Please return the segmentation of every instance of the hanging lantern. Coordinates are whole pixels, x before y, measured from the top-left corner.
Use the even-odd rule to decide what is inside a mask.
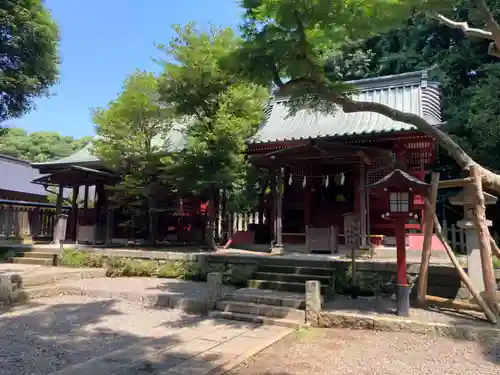
[[[343,186],[345,182],[345,176],[343,172],[336,174],[334,178],[335,184],[338,186]]]
[[[327,174],[325,182],[325,187],[328,187],[329,185],[329,177]]]
[[[306,185],[307,181],[306,180],[306,176],[304,176],[302,185],[303,189]]]
[[[292,175],[290,172],[288,183],[290,186],[292,183]]]

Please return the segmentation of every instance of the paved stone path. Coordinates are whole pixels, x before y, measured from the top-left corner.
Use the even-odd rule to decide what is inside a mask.
[[[100,375],[173,374],[205,374],[217,368],[229,369],[292,332],[289,328],[256,325],[246,323],[202,318],[198,315],[192,315],[177,309],[163,309],[145,308],[134,302],[119,299],[93,298],[82,296],[60,296],[33,300],[0,314],[0,375]]]

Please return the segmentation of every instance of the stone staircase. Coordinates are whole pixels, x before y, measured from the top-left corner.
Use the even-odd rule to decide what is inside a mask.
[[[248,282],[248,288],[239,289],[216,304],[216,311],[212,312],[213,317],[253,322],[257,323],[298,328],[306,323],[305,304],[305,281],[314,280],[319,281],[321,285],[321,291],[323,300],[333,292],[333,270],[323,261],[296,259],[292,259],[285,257],[272,257],[260,260],[257,270]]]
[[[49,266],[57,266],[57,261],[58,253],[50,252],[39,252],[22,252],[16,253],[16,256],[10,259],[13,263],[24,264],[40,265]]]

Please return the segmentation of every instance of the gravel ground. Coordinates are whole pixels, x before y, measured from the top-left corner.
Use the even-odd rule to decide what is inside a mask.
[[[109,278],[103,277],[97,278],[74,280],[63,280],[57,284],[63,287],[66,286],[81,288],[85,290],[104,290],[110,292],[132,292],[144,294],[149,294],[168,293],[194,299],[203,298],[208,294],[208,284],[206,283],[169,279],[142,277],[131,277]],[[224,287],[224,293],[228,293],[235,289],[231,287]]]
[[[173,334],[179,331],[182,327],[199,321],[198,317],[186,314],[179,310],[165,310],[144,309],[135,304],[124,301],[105,299],[96,299],[79,296],[63,296],[38,300],[29,306],[20,306],[8,312],[0,313],[0,375],[40,375],[56,371],[63,367],[87,360],[93,357],[103,355],[136,343]]]
[[[329,374],[350,375],[468,375],[500,375],[500,341],[495,346],[487,348],[477,343],[401,333],[359,331],[334,329],[299,331],[267,349],[230,372],[230,375],[323,375]]]

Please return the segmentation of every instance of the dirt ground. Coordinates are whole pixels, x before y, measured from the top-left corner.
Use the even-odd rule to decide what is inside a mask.
[[[487,346],[478,343],[402,333],[358,331],[354,330],[328,329],[311,330],[300,330],[262,352],[233,370],[229,375],[324,375],[328,374],[351,375],[469,375],[496,375],[500,374],[500,342]]]

